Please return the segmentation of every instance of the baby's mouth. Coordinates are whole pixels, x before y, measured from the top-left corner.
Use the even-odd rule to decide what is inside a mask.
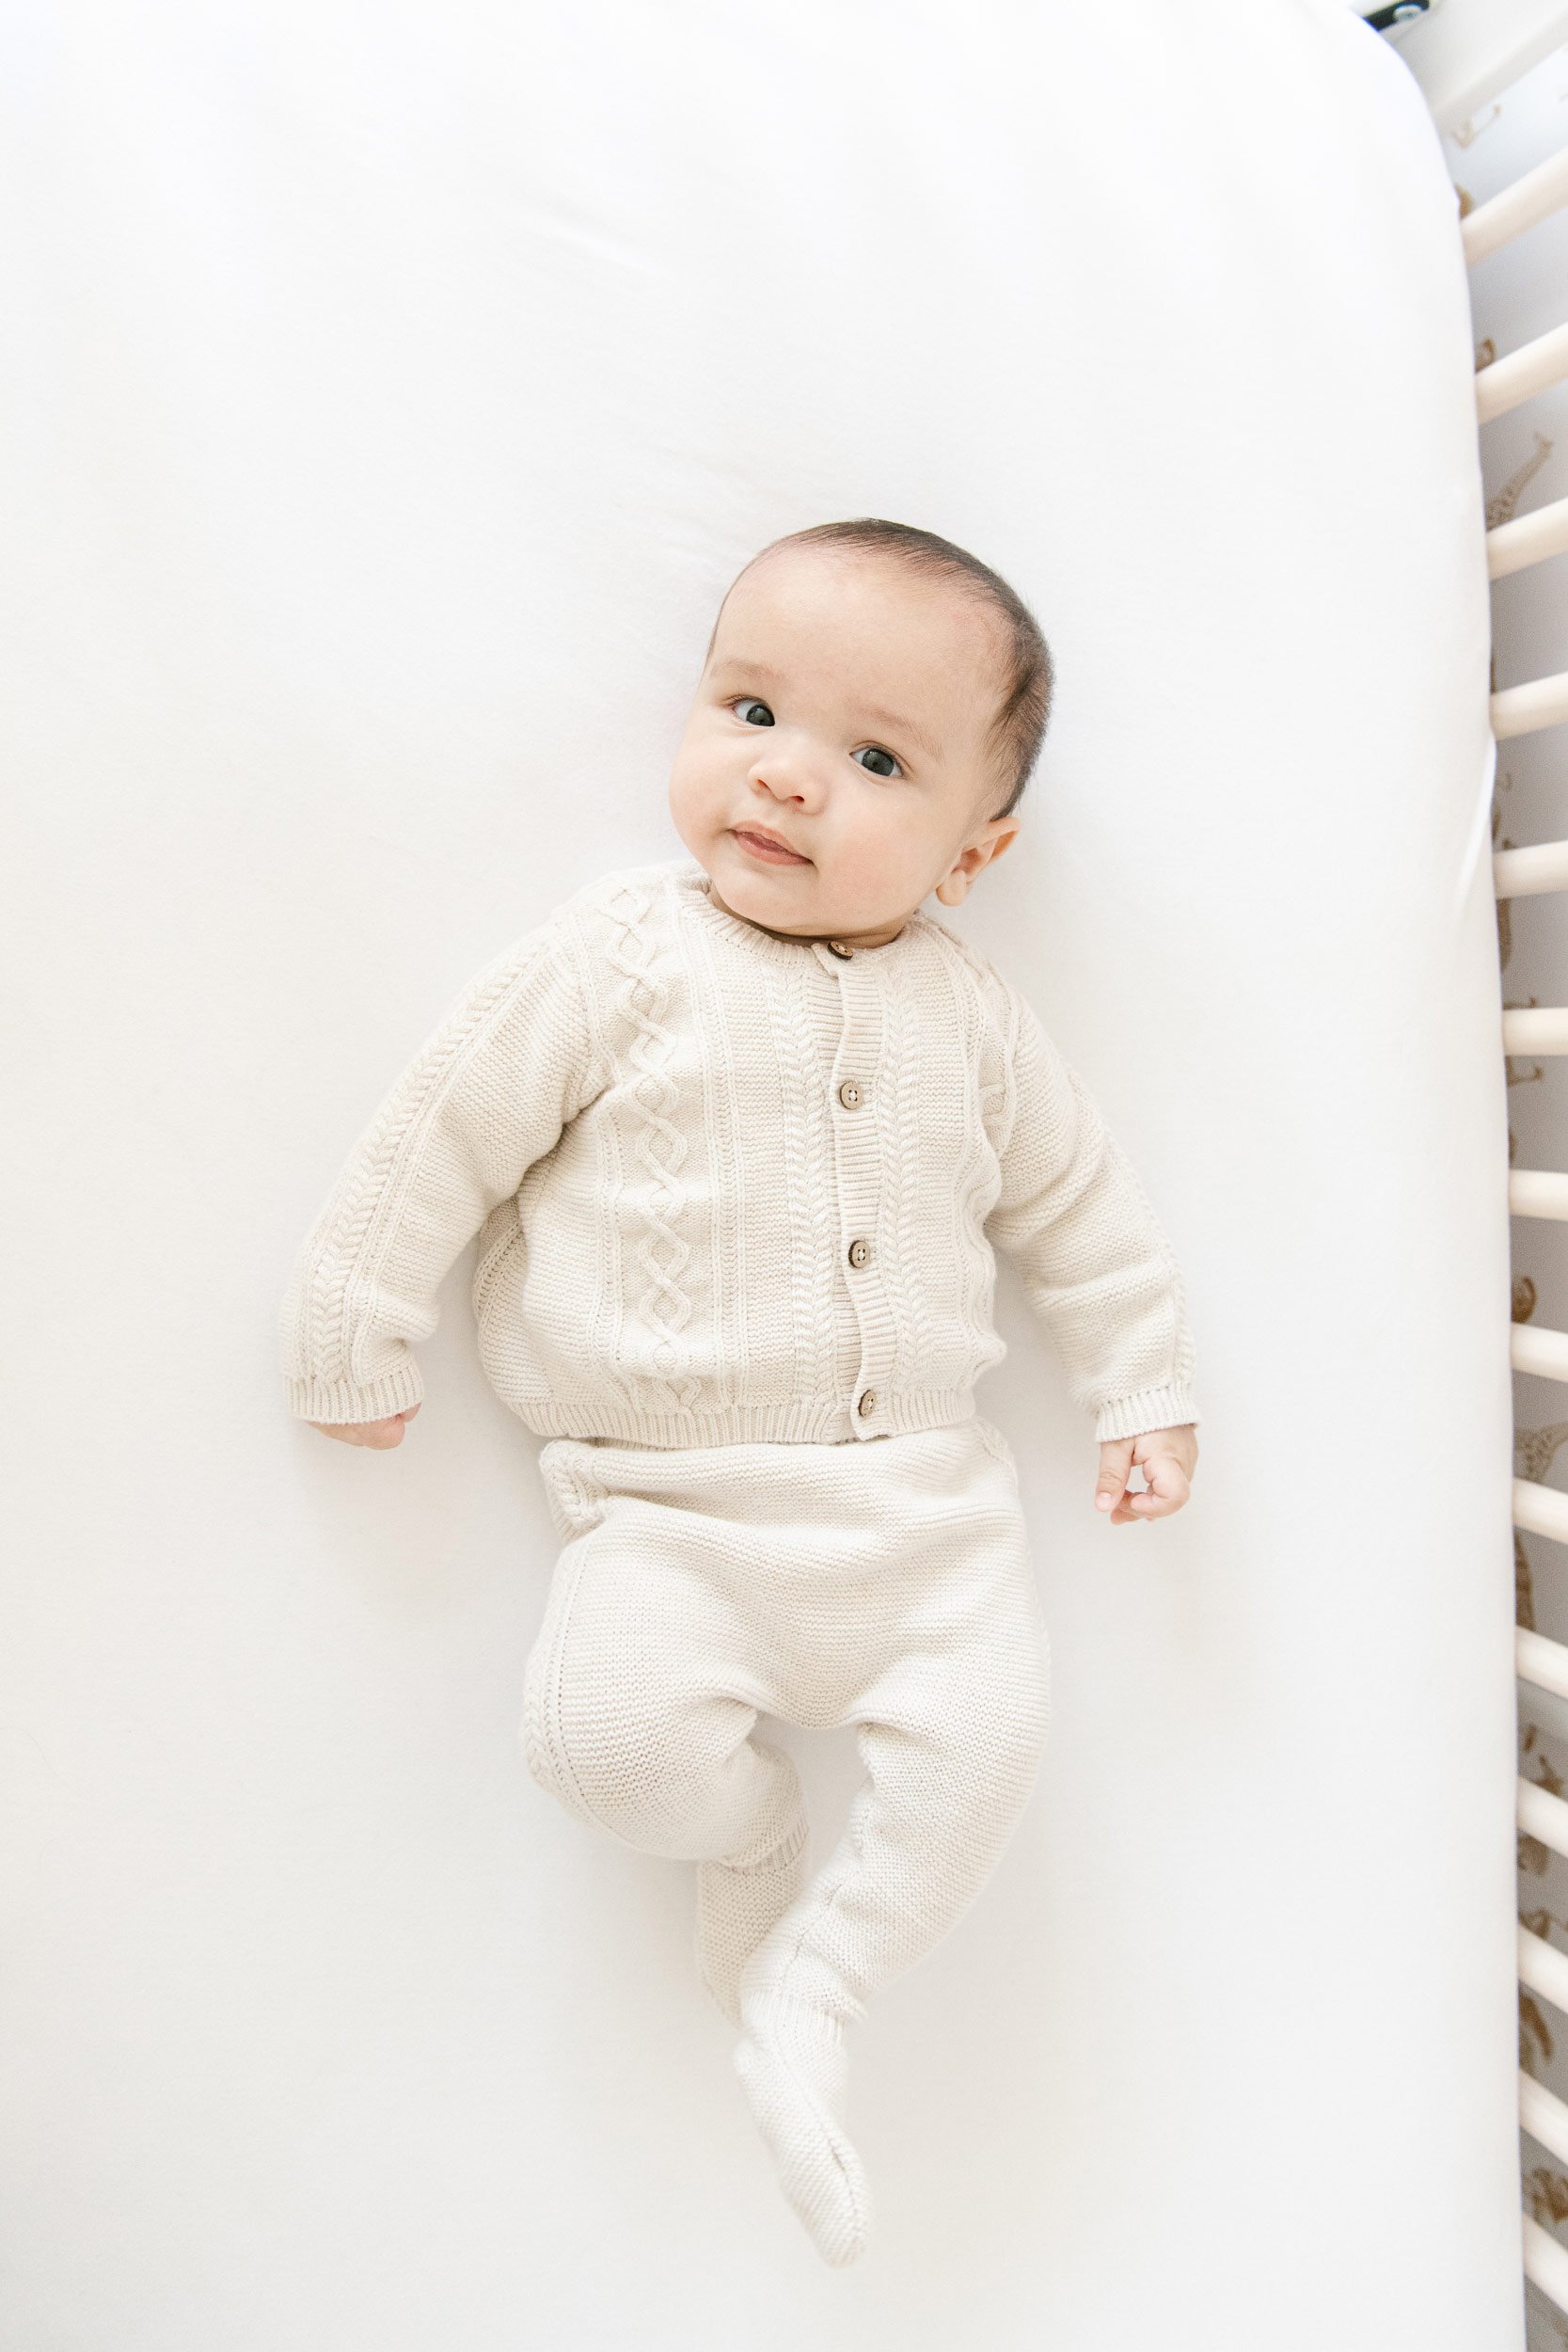
[[[782,842],[747,828],[732,828],[733,835],[747,852],[763,862],[785,865],[809,865],[812,861]]]

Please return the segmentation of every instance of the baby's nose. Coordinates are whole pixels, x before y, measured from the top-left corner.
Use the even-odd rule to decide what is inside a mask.
[[[752,779],[776,798],[783,800],[818,797],[827,787],[817,765],[807,756],[774,754],[755,761],[752,771]]]

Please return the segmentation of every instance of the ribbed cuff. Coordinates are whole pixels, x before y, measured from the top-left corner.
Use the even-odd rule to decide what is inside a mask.
[[[422,1379],[417,1366],[409,1363],[365,1386],[285,1375],[286,1397],[292,1413],[309,1422],[327,1423],[367,1423],[388,1418],[423,1400]]]
[[[1192,1390],[1180,1382],[1108,1401],[1097,1416],[1096,1441],[1102,1442],[1199,1421],[1199,1413]]]

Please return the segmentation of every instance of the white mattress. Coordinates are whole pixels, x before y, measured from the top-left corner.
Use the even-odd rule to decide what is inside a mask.
[[[1487,608],[1465,285],[1440,145],[1399,57],[1333,0],[636,6],[38,5],[0,34],[9,367],[9,736],[19,851],[8,947],[24,1114],[7,1159],[15,1275],[5,1409],[16,1549],[0,1654],[9,1787],[1,2145],[11,2220],[0,2336],[84,2352],[585,2349],[1126,2352],[1511,2352],[1519,2344],[1506,1148],[1488,828]],[[528,1781],[514,1727],[554,1551],[532,1452],[479,1372],[461,1270],[425,1362],[432,1400],[395,1456],[337,1449],[285,1418],[272,1355],[277,1299],[305,1221],[383,1089],[467,976],[594,871],[675,851],[664,778],[721,590],[756,546],[803,523],[865,512],[944,532],[1004,571],[1037,611],[1058,661],[1059,703],[1019,844],[953,921],[1012,971],[1106,1106],[1186,1266],[1205,1421],[1193,1503],[1152,1533],[1095,1518],[1091,1435],[1004,1268],[1005,1363],[980,1398],[1020,1455],[1055,1659],[1056,1719],[1037,1801],[981,1904],[859,2029],[851,2118],[877,2197],[876,2242],[851,2274],[825,2273],[782,2201],[691,1966],[689,1871],[589,1837]],[[801,1740],[828,1847],[853,1759]]]

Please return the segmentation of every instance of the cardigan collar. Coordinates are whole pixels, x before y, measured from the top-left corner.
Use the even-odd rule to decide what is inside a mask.
[[[673,861],[674,885],[680,896],[701,919],[775,959],[797,958],[803,951],[816,951],[819,959],[838,962],[825,938],[787,938],[729,913],[715,902],[705,868],[694,858]],[[931,919],[916,909],[896,937],[875,947],[854,946],[851,956],[893,957],[914,942],[922,932],[932,928]]]

